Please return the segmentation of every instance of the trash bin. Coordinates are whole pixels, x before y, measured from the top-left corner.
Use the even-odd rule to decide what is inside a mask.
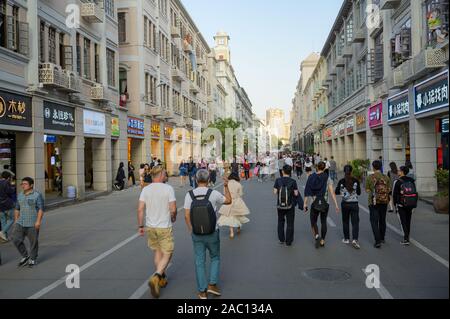
[[[67,195],[69,199],[75,199],[76,197],[76,187],[72,186],[68,186],[67,189]]]

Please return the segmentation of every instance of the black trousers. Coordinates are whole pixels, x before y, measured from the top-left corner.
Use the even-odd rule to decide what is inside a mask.
[[[295,207],[294,207],[289,210],[278,210],[278,233],[279,241],[284,243],[284,242],[288,245],[292,244],[294,240],[294,233],[295,211]],[[287,224],[286,231],[285,228],[285,224]]]
[[[373,232],[376,244],[380,244],[381,242],[385,240],[386,230],[387,226],[386,225],[386,219],[388,204],[380,204],[378,205],[373,205],[369,206],[370,214],[370,219]]]
[[[342,202],[342,217],[343,225],[344,239],[350,240],[350,219],[352,224],[352,230],[353,240],[359,240],[359,221],[360,223],[359,214],[359,207],[358,203],[350,203]]]
[[[410,240],[410,233],[411,227],[412,213],[413,209],[409,208],[399,207],[397,207],[399,216],[400,218],[404,234],[404,239],[408,241]]]
[[[133,186],[136,185],[136,181],[135,177],[134,172],[129,172],[129,174],[128,181],[131,177],[132,183]]]
[[[244,172],[245,176],[245,178],[247,181],[250,177],[250,173],[249,170],[245,170]]]
[[[311,226],[314,232],[314,236],[319,234],[318,225],[318,220],[320,216],[321,226],[321,238],[325,240],[327,232],[327,224],[328,212],[324,213],[319,212],[311,208],[310,218],[311,224]]]

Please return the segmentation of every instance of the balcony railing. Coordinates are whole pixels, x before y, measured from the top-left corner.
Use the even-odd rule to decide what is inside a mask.
[[[401,3],[401,0],[381,0],[380,2],[380,6],[381,10],[384,10],[395,9],[399,7]]]
[[[181,82],[185,80],[185,76],[183,72],[178,68],[174,66],[172,68],[172,78],[176,81],[177,81]]]
[[[55,88],[68,88],[68,79],[60,66],[52,63],[44,63],[40,65],[39,72],[39,83],[44,86]]]
[[[81,6],[81,16],[89,22],[92,23],[101,23],[104,21],[104,17],[105,13],[103,8],[100,7],[100,5],[94,2],[91,2],[87,3],[82,3]]]

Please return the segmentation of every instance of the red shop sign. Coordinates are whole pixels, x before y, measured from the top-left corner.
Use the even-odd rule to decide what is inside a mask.
[[[382,102],[379,103],[369,108],[368,119],[369,117],[369,126],[370,128],[374,128],[382,125],[383,107],[383,106]]]

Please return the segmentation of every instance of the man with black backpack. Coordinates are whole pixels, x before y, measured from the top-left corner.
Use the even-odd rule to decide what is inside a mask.
[[[375,239],[375,248],[380,249],[381,245],[385,243],[386,225],[386,218],[388,206],[390,200],[391,186],[391,182],[388,176],[382,174],[381,170],[382,168],[382,161],[374,161],[372,165],[374,171],[373,175],[367,177],[365,188],[367,193],[369,194],[369,200],[370,220]]]
[[[219,228],[217,224],[219,209],[221,205],[228,205],[232,204],[232,198],[228,186],[228,179],[224,176],[224,192],[225,196],[214,190],[208,188],[209,178],[209,172],[204,169],[200,169],[196,175],[197,181],[199,186],[187,194],[185,198],[185,218],[187,226],[192,236],[194,248],[196,276],[197,280],[198,295],[199,299],[208,299],[208,293],[217,296],[221,296],[221,293],[217,285],[218,285],[220,270],[220,239]],[[208,249],[211,261],[209,275],[209,283],[206,277],[206,252]]]
[[[410,234],[412,214],[414,209],[417,208],[418,200],[418,194],[416,188],[415,182],[412,178],[407,176],[409,173],[409,167],[401,166],[399,173],[399,178],[394,182],[393,191],[393,201],[400,218],[401,223],[404,234],[404,240],[400,243],[405,246],[410,246]]]
[[[292,173],[292,167],[288,165],[285,165],[282,170],[283,176],[276,180],[274,186],[274,194],[277,195],[278,221],[278,236],[281,245],[292,246],[294,239],[294,232],[295,210],[297,202],[296,198],[299,196],[298,186],[295,180],[290,177]],[[285,223],[287,222],[286,231],[285,228]]]
[[[317,166],[317,172],[309,176],[305,189],[304,210],[306,214],[308,211],[308,203],[309,197],[313,198],[313,202],[311,206],[310,218],[316,249],[318,249],[325,246],[325,240],[327,232],[327,223],[329,207],[328,198],[331,194],[335,205],[336,213],[340,212],[333,186],[333,182],[325,172],[326,165],[324,162],[320,162]],[[319,217],[321,221],[321,234],[319,235],[318,225],[317,225]]]

